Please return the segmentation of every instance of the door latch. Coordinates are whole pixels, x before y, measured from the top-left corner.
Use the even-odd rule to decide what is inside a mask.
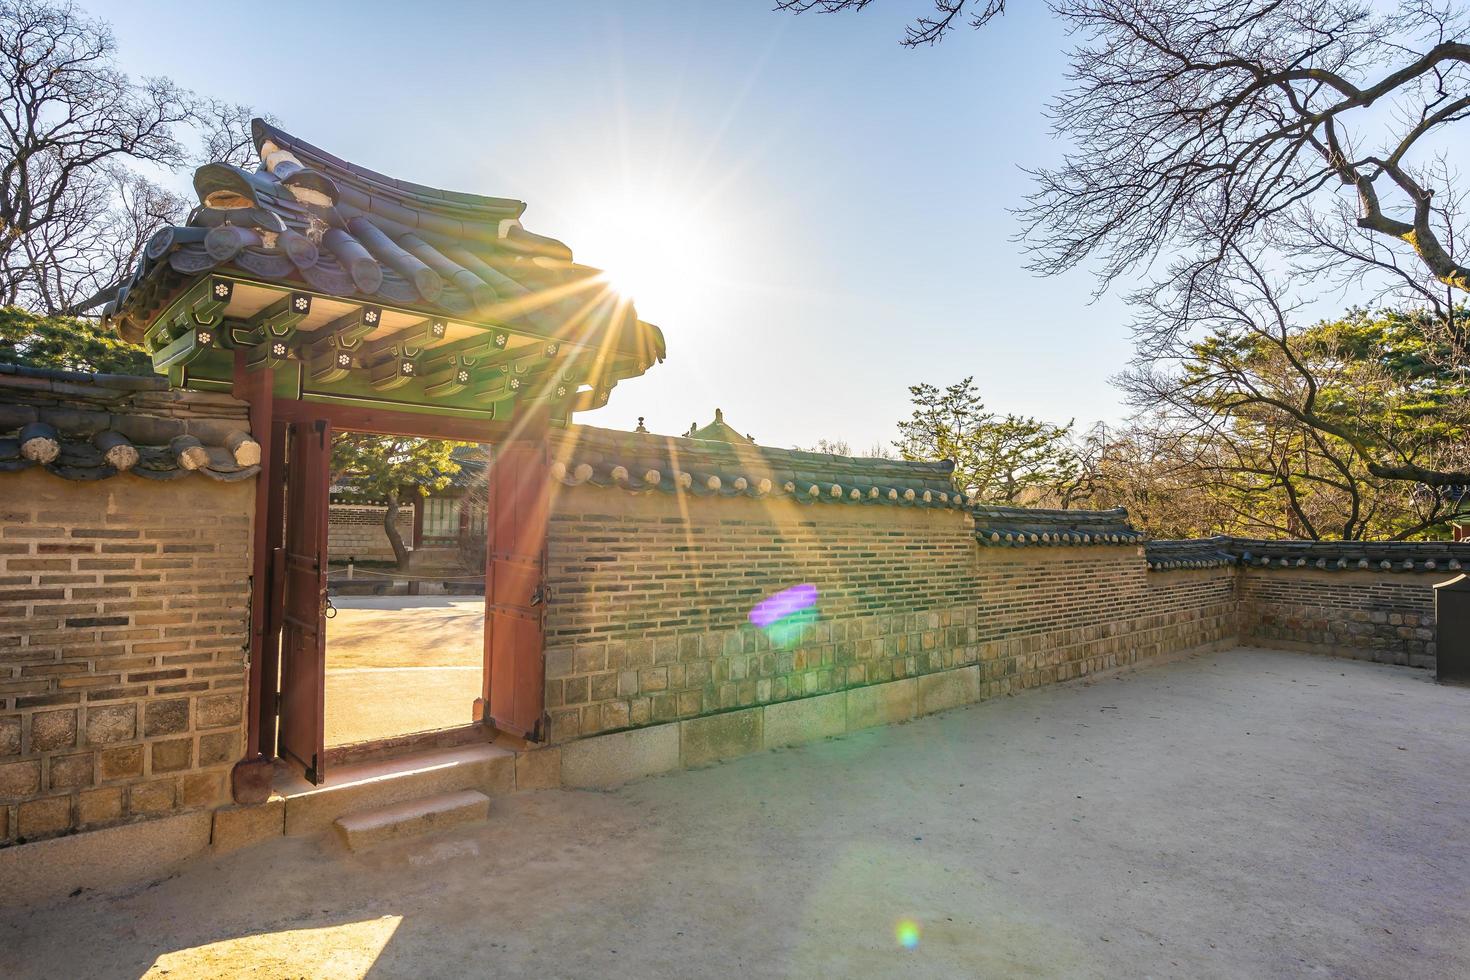
[[[545,598],[545,590],[543,585],[538,585],[530,599],[529,605],[533,607],[541,605]]]

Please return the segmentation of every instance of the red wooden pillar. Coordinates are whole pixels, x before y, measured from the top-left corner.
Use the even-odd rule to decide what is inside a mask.
[[[259,802],[267,798],[273,768],[277,649],[274,632],[279,626],[273,611],[272,559],[281,542],[282,516],[280,488],[283,474],[283,446],[273,412],[273,375],[269,370],[245,371],[244,350],[236,352],[233,395],[249,403],[249,419],[252,436],[261,447],[261,469],[256,482],[255,510],[252,529],[251,580],[246,716],[247,734],[243,757],[232,774],[232,791],[237,802]]]
[[[485,650],[483,696],[475,711],[499,729],[536,741],[545,738],[543,619],[545,607],[546,538],[550,504],[548,452],[543,420],[523,427],[516,440],[496,447],[488,472]]]

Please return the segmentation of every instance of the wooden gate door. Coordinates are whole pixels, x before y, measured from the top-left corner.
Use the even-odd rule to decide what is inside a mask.
[[[543,612],[545,607],[545,551],[549,501],[548,466],[546,444],[520,442],[496,447],[489,473],[486,580],[485,675],[484,704],[489,706],[488,718],[495,727],[536,741],[543,739],[544,694]]]
[[[279,755],[300,767],[309,781],[318,785],[323,779],[324,737],[325,618],[327,603],[327,525],[330,472],[331,427],[327,421],[295,422],[289,426],[284,547],[277,555],[278,580],[283,582]]]

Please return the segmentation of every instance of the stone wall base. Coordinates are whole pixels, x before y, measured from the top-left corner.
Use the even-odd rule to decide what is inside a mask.
[[[106,890],[165,877],[179,864],[208,850],[211,837],[212,813],[206,809],[125,824],[0,849],[0,908],[38,907],[81,892]]]
[[[611,788],[636,779],[680,769],[698,767],[775,748],[802,744],[877,726],[898,723],[974,703],[1011,691],[1008,685],[982,682],[982,663],[831,693],[581,739],[561,746],[561,785],[570,788]],[[1211,642],[1085,673],[1093,678],[1127,669],[1235,646],[1235,636]]]
[[[1337,643],[1308,642],[1283,638],[1260,630],[1241,637],[1241,644],[1259,649],[1298,652],[1398,666],[1405,666],[1434,671],[1437,661],[1432,642],[1428,644],[1429,653],[1411,652],[1393,646],[1365,647]]]

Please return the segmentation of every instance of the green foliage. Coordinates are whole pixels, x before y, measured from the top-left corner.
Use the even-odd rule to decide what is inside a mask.
[[[85,372],[145,375],[154,373],[151,358],[142,347],[122,341],[95,321],[75,317],[38,315],[14,306],[0,307],[0,362]]]
[[[355,432],[343,432],[335,435],[332,450],[331,467],[334,483],[345,483],[351,486],[353,496],[376,500],[399,499],[407,492],[415,493],[443,489],[460,469],[452,457],[453,450],[464,443],[410,437],[384,436]]]
[[[1028,497],[1049,495],[1072,475],[1078,462],[1070,442],[1072,422],[1060,427],[1029,417],[1010,415],[1001,416],[987,410],[970,376],[942,390],[923,383],[909,388],[914,406],[912,418],[899,422],[901,438],[893,444],[904,460],[955,460],[955,484],[984,502],[1014,504]]]
[[[1390,310],[1378,311],[1354,309],[1341,319],[1319,323],[1301,332],[1296,344],[1303,357],[1337,366],[1336,377],[1322,388],[1320,411],[1330,418],[1408,433],[1416,442],[1430,447],[1465,440],[1467,436],[1465,407],[1470,406],[1470,378],[1452,343],[1426,316]],[[1455,317],[1463,322],[1467,311],[1460,309]]]
[[[1353,309],[1338,319],[1276,331],[1233,325],[1183,345],[1177,377],[1140,373],[1124,380],[1139,405],[1167,404],[1165,431],[1153,433],[1150,444],[1163,450],[1113,467],[1108,481],[1114,498],[1144,499],[1128,486],[1150,471],[1165,474],[1172,488],[1188,488],[1181,503],[1154,493],[1147,509],[1172,528],[1205,525],[1210,532],[1317,538],[1379,539],[1446,535],[1445,522],[1470,510],[1452,489],[1436,490],[1415,473],[1460,472],[1470,463],[1470,380],[1460,346],[1462,335],[1415,311]],[[1384,471],[1383,463],[1401,464],[1408,476]]]
[[[453,450],[466,443],[410,437],[384,436],[355,432],[344,432],[336,435],[333,442],[331,461],[332,483],[348,483],[353,497],[388,501],[384,519],[384,529],[400,567],[406,566],[409,554],[397,528],[396,519],[400,500],[408,493],[416,497],[425,492],[445,488],[460,468],[452,456]]]

